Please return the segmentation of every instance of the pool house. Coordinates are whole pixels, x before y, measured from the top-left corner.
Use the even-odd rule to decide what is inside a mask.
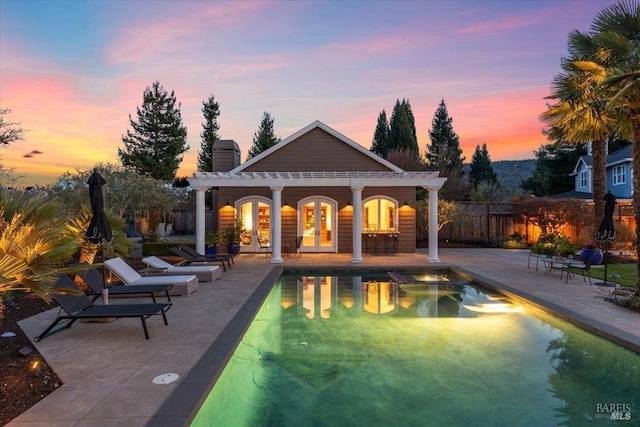
[[[416,187],[423,187],[429,191],[429,262],[438,262],[438,225],[437,221],[438,191],[447,179],[439,176],[437,172],[405,171],[373,153],[320,121],[315,121],[269,149],[241,164],[239,147],[233,140],[218,140],[213,147],[213,172],[196,173],[189,180],[196,193],[196,248],[203,254],[205,245],[205,191],[213,191],[213,229],[224,230],[236,220],[241,221],[245,231],[241,242],[242,252],[259,252],[267,244],[272,263],[282,263],[282,256],[298,251],[302,253],[352,253],[352,263],[364,263],[363,253],[379,254],[414,253],[416,248]]]

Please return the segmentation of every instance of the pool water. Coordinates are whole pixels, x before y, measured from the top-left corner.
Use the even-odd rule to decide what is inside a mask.
[[[443,273],[404,272],[285,274],[273,288],[193,422],[192,426],[469,426],[638,425],[640,418],[640,356],[532,307],[513,304],[498,295]]]

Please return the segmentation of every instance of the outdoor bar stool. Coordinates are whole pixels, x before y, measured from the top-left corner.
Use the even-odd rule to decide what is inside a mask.
[[[369,249],[365,251],[372,255],[378,255],[378,244],[377,225],[371,223],[368,227],[368,231],[366,239],[366,247]]]
[[[392,233],[391,234],[387,234],[385,237],[385,247],[384,251],[385,255],[397,255],[398,251],[398,234]]]

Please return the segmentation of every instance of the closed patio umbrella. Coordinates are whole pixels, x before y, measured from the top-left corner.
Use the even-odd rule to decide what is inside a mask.
[[[609,244],[615,241],[616,235],[613,218],[616,202],[615,196],[610,191],[605,194],[604,199],[605,202],[605,213],[598,230],[595,236],[595,240],[603,245],[605,249],[604,262],[604,282],[595,283],[601,286],[614,286],[614,284],[607,282],[607,257]]]
[[[113,237],[113,233],[107,217],[104,210],[104,200],[102,191],[102,187],[106,182],[102,176],[95,169],[88,180],[91,209],[93,215],[85,235],[86,239],[91,243],[99,245],[99,251],[101,259],[104,263],[103,243],[111,243]],[[103,300],[106,305],[108,302],[108,289],[103,281]]]

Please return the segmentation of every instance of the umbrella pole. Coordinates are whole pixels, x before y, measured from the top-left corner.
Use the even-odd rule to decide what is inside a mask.
[[[608,249],[609,245],[605,242],[603,245],[605,250],[603,259],[604,263],[604,281],[595,283],[595,285],[601,286],[614,287],[615,287],[615,283],[609,283],[607,280],[607,269],[608,265],[607,261],[608,255]]]
[[[607,284],[607,275],[608,261],[607,263],[608,255],[608,243],[605,247],[604,262],[604,283]]]
[[[107,286],[106,285],[106,273],[104,265],[104,259],[103,244],[101,243],[100,242],[99,247],[100,256],[102,264],[102,274],[103,288],[102,292],[103,304],[108,305],[108,301],[109,291]]]

